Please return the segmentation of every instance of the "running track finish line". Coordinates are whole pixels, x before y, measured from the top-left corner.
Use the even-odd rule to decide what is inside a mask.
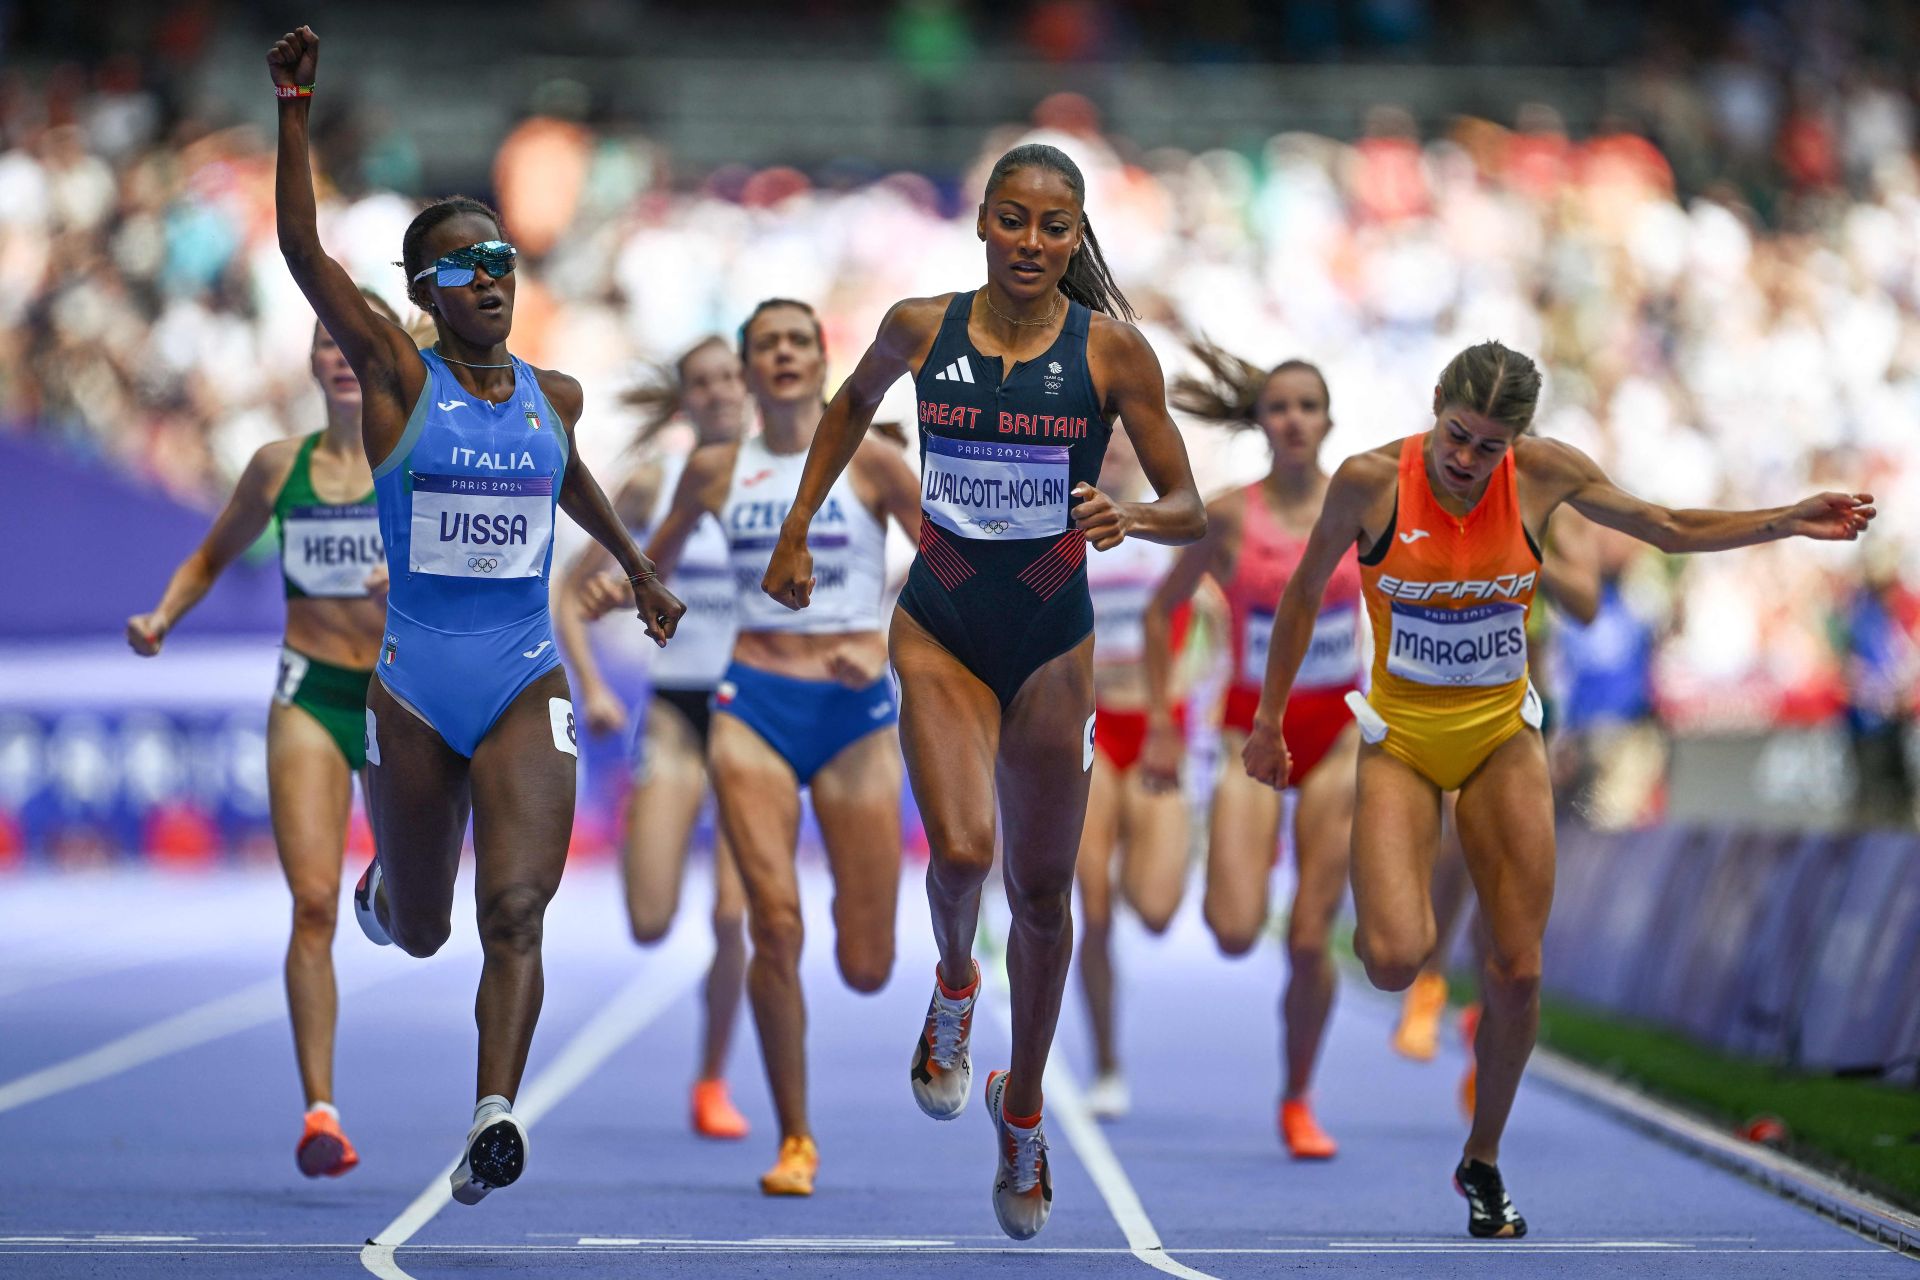
[[[514,1111],[530,1131],[538,1120],[575,1090],[624,1045],[687,993],[703,976],[712,947],[705,942],[682,944],[668,943],[657,971],[645,971],[633,978],[569,1040],[552,1062],[522,1092]],[[460,1162],[457,1156],[431,1181],[418,1197],[361,1249],[360,1260],[367,1271],[386,1280],[414,1280],[395,1261],[395,1252],[451,1202],[450,1177]]]

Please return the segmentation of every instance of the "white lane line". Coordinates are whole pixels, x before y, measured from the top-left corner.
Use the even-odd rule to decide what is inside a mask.
[[[1043,1082],[1049,1113],[1058,1120],[1077,1156],[1095,1183],[1135,1258],[1160,1272],[1187,1280],[1217,1280],[1209,1274],[1187,1267],[1169,1256],[1135,1189],[1097,1122],[1087,1112],[1080,1087],[1058,1053],[1050,1055]],[[1000,992],[1008,991],[1003,946],[993,938],[992,959]],[[1012,1035],[1011,1007],[1002,998],[991,1005],[1004,1029]]]
[[[704,974],[712,943],[692,928],[684,930],[659,954],[659,963],[645,967],[575,1033],[550,1064],[523,1089],[514,1110],[528,1129],[596,1071],[604,1062],[694,986]],[[365,1269],[384,1280],[413,1280],[394,1260],[394,1253],[451,1202],[450,1176],[460,1161],[456,1156],[397,1217],[367,1242],[359,1256]]]
[[[0,1084],[0,1114],[81,1086],[103,1080],[155,1060],[287,1016],[283,979],[274,977],[174,1015],[75,1056]],[[340,994],[351,994],[419,970],[417,964],[391,965],[365,971],[339,981]]]
[[[937,1247],[806,1249],[745,1241],[660,1240],[656,1242],[630,1242],[618,1237],[584,1237],[618,1243],[566,1244],[409,1244],[409,1249],[423,1255],[497,1255],[558,1256],[631,1253],[785,1254],[811,1253],[928,1255],[940,1254],[1012,1257],[1040,1255],[1130,1257],[1134,1252],[1127,1247],[1002,1245],[948,1245]],[[77,1240],[63,1247],[0,1247],[0,1256],[116,1255],[121,1256],[243,1255],[265,1252],[345,1253],[366,1248],[342,1242],[249,1243],[204,1241],[177,1245],[126,1245],[104,1240]],[[1432,1251],[1411,1245],[1380,1244],[1367,1249],[1315,1247],[1182,1247],[1183,1254],[1242,1257],[1332,1257],[1410,1255]],[[1886,1251],[1863,1244],[1852,1247],[1719,1248],[1695,1249],[1679,1246],[1665,1252],[1690,1256],[1790,1256],[1837,1255],[1881,1257]],[[1483,1258],[1549,1253],[1577,1255],[1583,1252],[1557,1244],[1530,1241],[1479,1247]],[[1620,1251],[1632,1257],[1637,1251]]]

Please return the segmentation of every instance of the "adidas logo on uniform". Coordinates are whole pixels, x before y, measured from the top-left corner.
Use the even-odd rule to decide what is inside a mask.
[[[974,384],[975,380],[966,357],[962,356],[951,363],[942,371],[935,375],[935,380],[946,380]]]

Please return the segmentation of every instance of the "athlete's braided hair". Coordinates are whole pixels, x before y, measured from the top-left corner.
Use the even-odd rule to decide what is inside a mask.
[[[1205,339],[1189,342],[1188,346],[1207,371],[1207,376],[1182,375],[1173,381],[1168,402],[1179,411],[1238,430],[1256,425],[1259,400],[1267,384],[1278,374],[1299,371],[1312,374],[1321,386],[1324,411],[1331,413],[1330,389],[1322,371],[1308,360],[1289,359],[1266,371]]]
[[[687,363],[695,356],[713,345],[726,349],[725,340],[718,335],[709,335],[684,352],[669,366],[649,364],[646,379],[619,397],[621,405],[639,411],[640,424],[632,444],[633,449],[640,449],[669,424],[683,409]]]
[[[1492,340],[1465,349],[1450,361],[1440,376],[1439,389],[1442,404],[1455,404],[1513,429],[1518,436],[1530,428],[1541,388],[1541,375],[1533,359]]]
[[[1073,160],[1058,148],[1042,143],[1026,143],[1009,150],[995,164],[987,180],[984,199],[991,200],[993,191],[1014,172],[1031,167],[1042,167],[1062,176],[1083,208],[1081,219],[1082,243],[1069,260],[1068,267],[1058,286],[1063,295],[1092,309],[1130,321],[1136,317],[1134,309],[1117,286],[1106,263],[1090,221],[1085,214],[1086,186],[1083,174]]]
[[[401,267],[405,273],[408,296],[418,302],[414,276],[425,268],[424,241],[434,228],[455,217],[464,214],[476,214],[489,218],[504,236],[504,225],[497,210],[480,200],[462,195],[456,195],[430,203],[417,214],[403,234]]]

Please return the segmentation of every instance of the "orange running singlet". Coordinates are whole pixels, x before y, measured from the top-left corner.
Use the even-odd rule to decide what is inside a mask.
[[[1512,450],[1503,458],[1474,509],[1455,517],[1436,501],[1428,480],[1422,432],[1401,442],[1395,516],[1382,542],[1361,560],[1361,574],[1374,645],[1369,717],[1362,717],[1365,736],[1445,790],[1457,789],[1495,749],[1520,730],[1540,723],[1539,702],[1529,682],[1526,625],[1539,577],[1540,554],[1520,517]]]

